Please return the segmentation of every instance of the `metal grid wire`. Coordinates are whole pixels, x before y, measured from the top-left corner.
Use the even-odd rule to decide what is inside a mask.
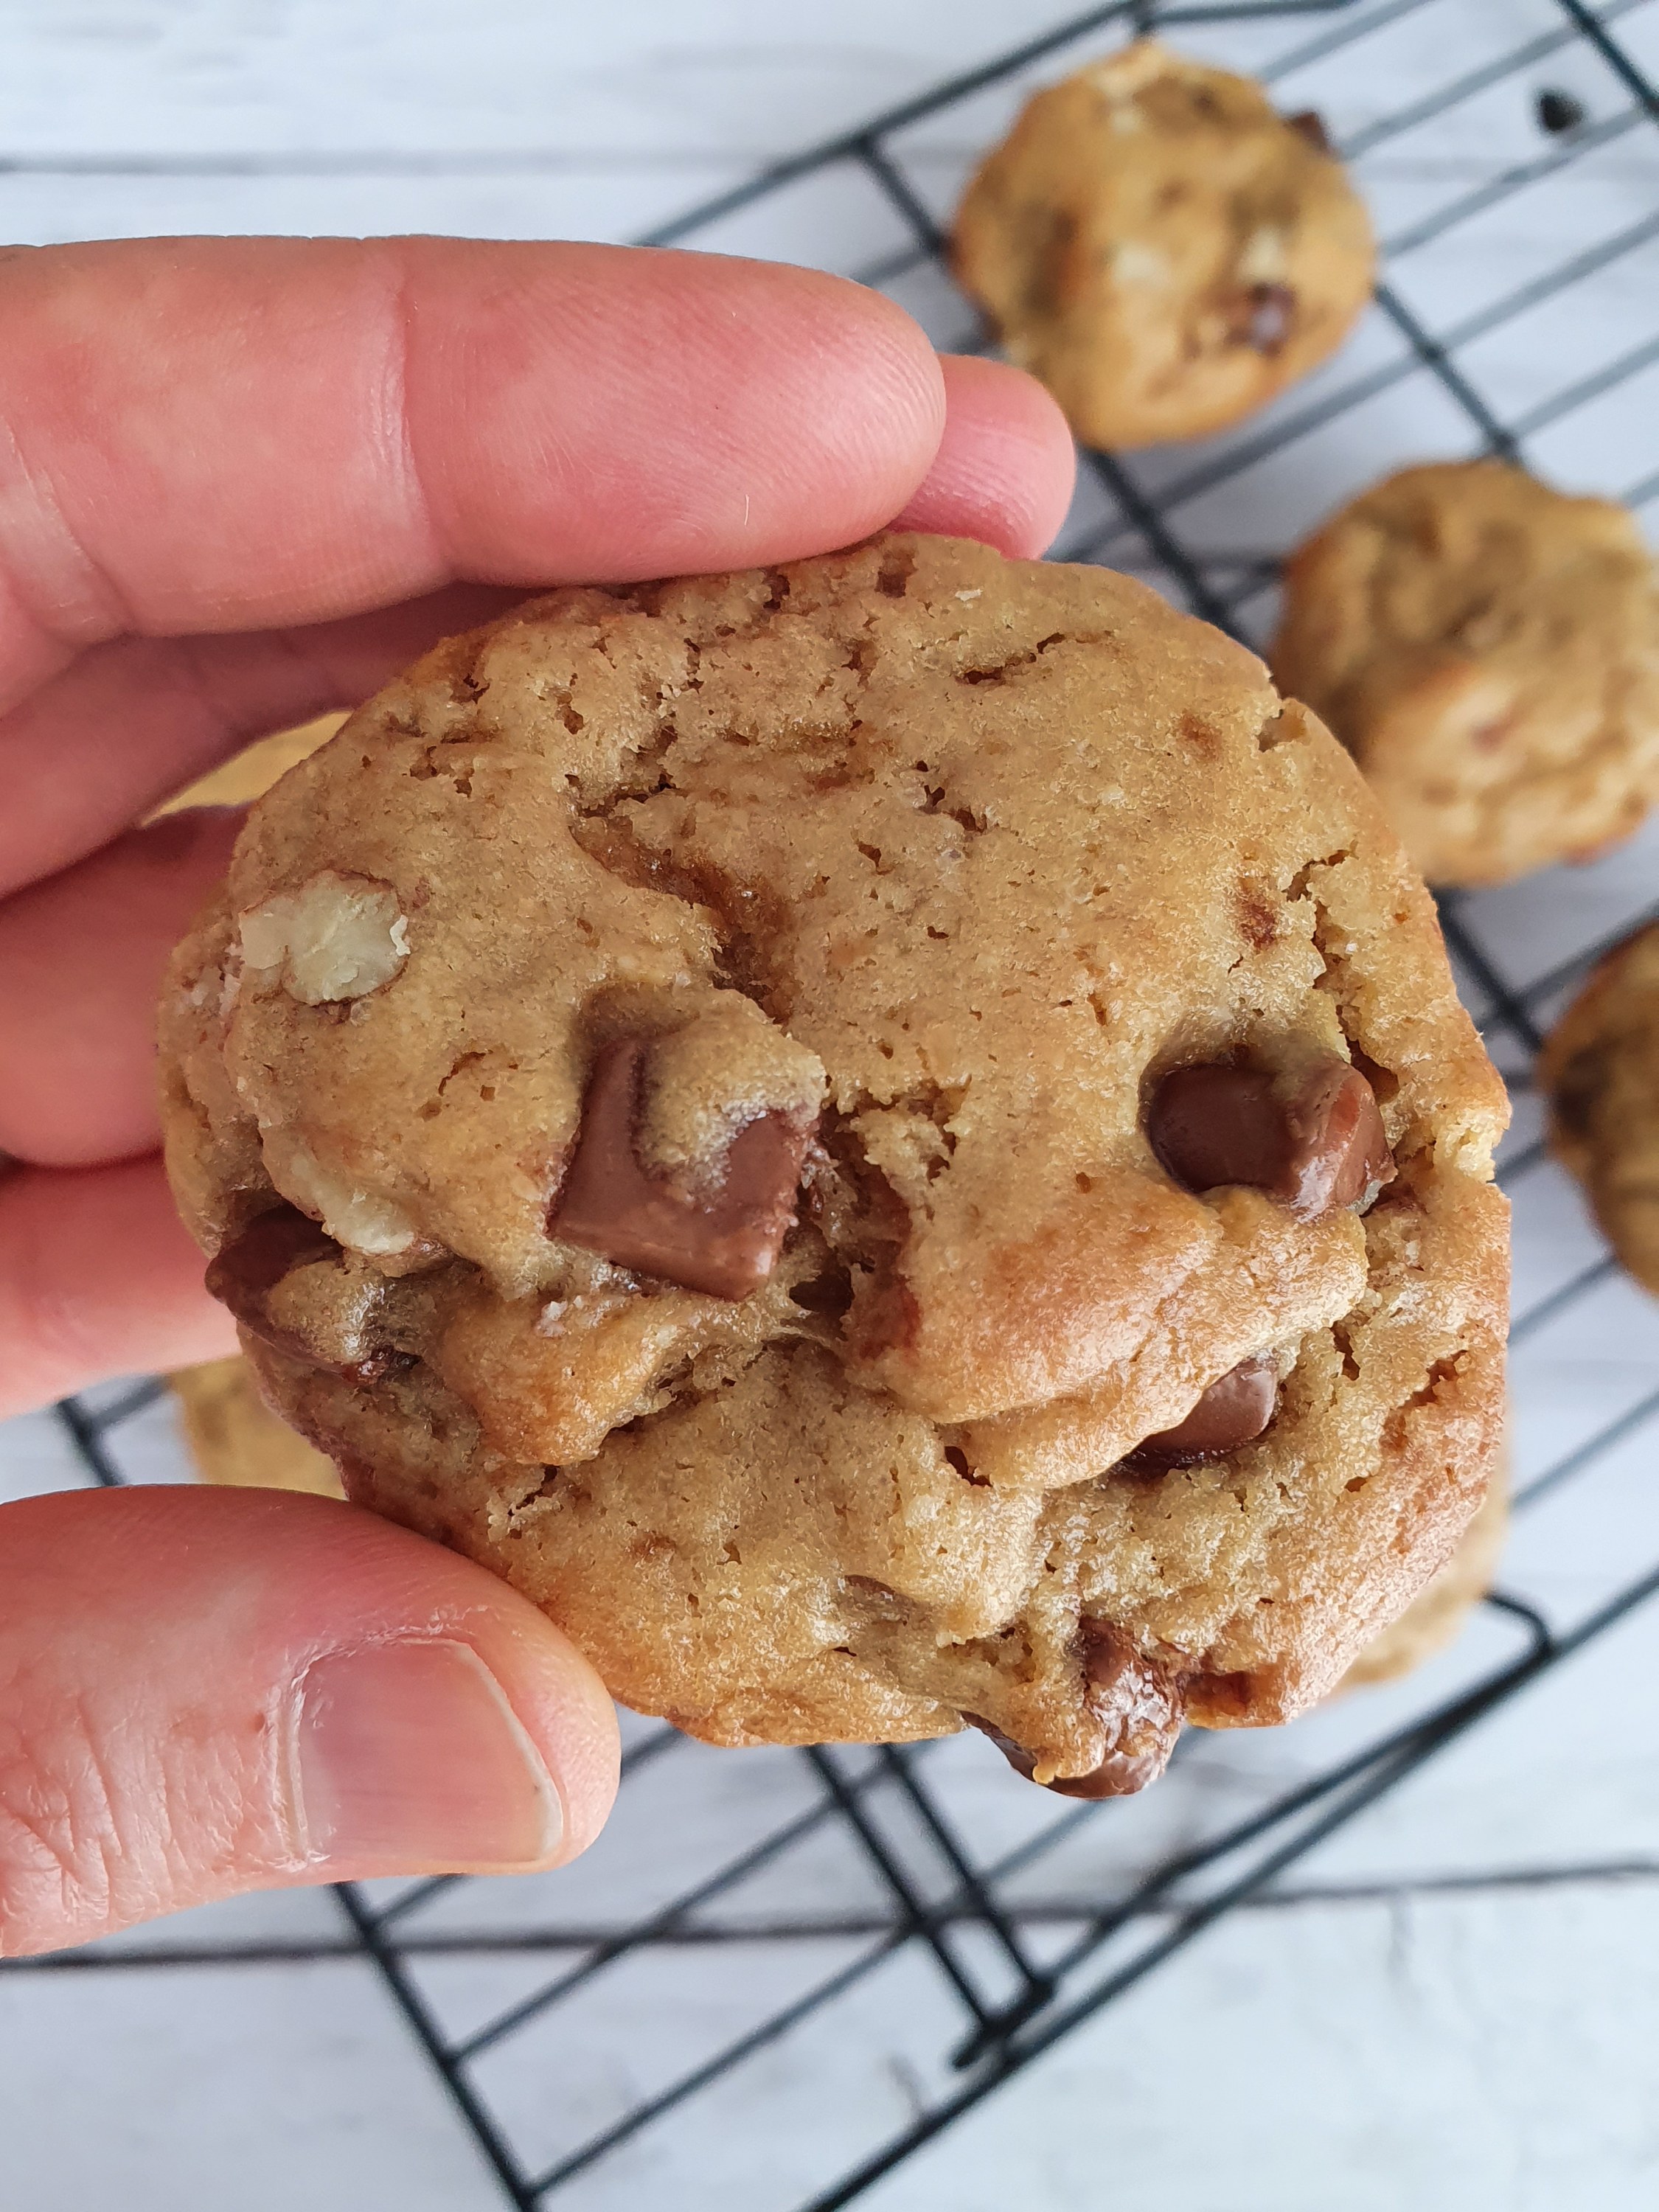
[[[698,1880],[628,1924],[461,1928],[442,1912],[489,1886],[456,1879],[340,1888],[347,1946],[369,1957],[516,2208],[590,2201],[584,2185],[699,2099],[730,2094],[768,2054],[837,2010],[858,2034],[857,1998],[898,1959],[922,1960],[936,1981],[912,2027],[933,2061],[916,2072],[912,2118],[807,2198],[752,2168],[739,2184],[741,2205],[825,2212],[842,2206],[1237,1907],[1276,1894],[1297,1862],[1659,1593],[1659,1559],[1571,1620],[1495,1593],[1461,1687],[1368,1736],[1286,1788],[1272,1771],[1251,1804],[1212,1791],[1177,1849],[1171,1836],[1064,1910],[1032,1902],[1028,1880],[1080,1837],[1138,1817],[1130,1804],[1063,1806],[1017,1784],[1024,1827],[987,1842],[952,1796],[954,1747],[817,1749],[785,1755],[795,1785],[776,1808],[753,1799],[741,1850],[726,1839]],[[1226,440],[1133,459],[1085,454],[1086,489],[1059,550],[1146,573],[1195,612],[1257,642],[1272,602],[1273,551],[1231,543],[1242,516],[1279,547],[1304,524],[1277,489],[1309,476],[1328,507],[1332,426],[1350,440],[1341,491],[1377,473],[1392,394],[1403,393],[1413,447],[1389,459],[1484,451],[1540,461],[1540,438],[1633,394],[1659,357],[1659,331],[1586,359],[1552,388],[1516,397],[1512,366],[1540,311],[1597,325],[1583,303],[1659,242],[1659,212],[1583,235],[1484,301],[1433,280],[1434,256],[1521,195],[1555,192],[1581,163],[1659,123],[1659,99],[1620,32],[1656,30],[1649,0],[1541,0],[1499,10],[1483,0],[1285,0],[1277,7],[1103,6],[687,212],[648,240],[765,249],[768,212],[790,194],[824,189],[833,226],[854,179],[898,234],[853,270],[919,311],[941,343],[975,344],[971,317],[944,273],[939,123],[980,143],[1005,120],[1027,82],[1134,28],[1190,25],[1272,86],[1294,78],[1295,101],[1367,68],[1370,41],[1404,38],[1451,73],[1425,76],[1419,96],[1338,147],[1352,161],[1394,145],[1443,146],[1502,100],[1534,134],[1506,166],[1419,162],[1439,180],[1384,232],[1384,270],[1369,339]],[[573,2055],[608,2033],[627,2045],[626,2004],[606,2009],[606,1984],[645,1955],[757,1943],[830,1947],[834,1971],[807,1974],[732,2033],[717,2020],[688,2063],[550,2148],[545,2110],[565,2100]],[[1589,963],[1642,914],[1603,915],[1597,937],[1518,981],[1502,922],[1483,927],[1481,901],[1448,897],[1441,912],[1466,994],[1523,1107],[1540,1028]],[[1517,1492],[1522,1514],[1589,1477],[1659,1416],[1658,1388],[1607,1417]],[[124,1438],[159,1386],[142,1385],[105,1404],[70,1401],[58,1410],[93,1478],[120,1482]],[[485,1953],[524,1962],[523,1988],[457,2028],[435,1964]],[[876,1904],[862,1914],[813,1908],[812,1852],[831,1834],[863,1859]],[[1604,1254],[1574,1266],[1518,1313],[1513,1340],[1524,1345],[1608,1285],[1613,1264]],[[625,1756],[624,1809],[668,1763],[710,1757],[664,1726],[639,1724]],[[1524,1234],[1545,1148],[1524,1125],[1502,1166]],[[234,1958],[234,1950],[160,1942],[128,1956]],[[299,1944],[250,1957],[338,1956],[343,1944]],[[1635,507],[1659,496],[1659,473],[1623,488]],[[1164,1792],[1200,1763],[1188,1737]],[[787,1909],[745,1916],[740,1900],[757,1893]]]

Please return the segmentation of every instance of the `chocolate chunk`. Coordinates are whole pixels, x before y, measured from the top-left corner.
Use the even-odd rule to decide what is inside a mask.
[[[1271,1360],[1252,1356],[1208,1386],[1181,1424],[1143,1439],[1130,1459],[1158,1468],[1193,1465],[1223,1455],[1261,1435],[1272,1420],[1277,1401],[1278,1377]]]
[[[272,1322],[268,1308],[269,1293],[295,1268],[322,1264],[344,1265],[342,1248],[313,1219],[284,1201],[257,1216],[237,1237],[225,1244],[210,1263],[204,1278],[207,1291],[227,1307],[242,1328],[287,1357],[328,1370],[361,1385],[374,1381],[394,1368],[410,1364],[408,1357],[388,1347],[377,1347],[362,1357],[348,1359],[327,1358],[315,1345]]]
[[[1278,283],[1257,283],[1240,291],[1233,303],[1228,333],[1231,343],[1247,345],[1265,356],[1271,356],[1281,349],[1290,336],[1294,319],[1297,295],[1290,287]]]
[[[1317,1061],[1292,1091],[1263,1071],[1230,1064],[1203,1064],[1176,1069],[1159,1084],[1148,1115],[1148,1137],[1160,1161],[1176,1180],[1199,1193],[1232,1184],[1256,1187],[1303,1218],[1313,1218],[1337,1207],[1368,1204],[1395,1173],[1374,1093],[1358,1069],[1334,1056]]]
[[[1322,117],[1319,111],[1311,108],[1291,114],[1284,118],[1288,128],[1295,131],[1317,152],[1328,157],[1334,157],[1334,149]]]
[[[1308,1216],[1355,1205],[1367,1206],[1396,1172],[1374,1092],[1359,1070],[1334,1058],[1311,1071],[1288,1103],[1287,1119],[1290,1153],[1288,1173],[1297,1188],[1290,1200],[1293,1210]]]
[[[1158,1778],[1166,1766],[1182,1728],[1185,1708],[1185,1673],[1142,1652],[1123,1632],[1103,1621],[1085,1620],[1080,1624],[1085,1702],[1108,1730],[1110,1744],[1100,1764],[1085,1775],[1053,1779],[1044,1786],[1056,1795],[1095,1801],[1134,1794]],[[989,1737],[1017,1771],[1031,1779],[1036,1758],[981,1717],[964,1711],[962,1717]]]
[[[315,1221],[284,1202],[255,1218],[238,1237],[221,1248],[206,1269],[205,1284],[210,1294],[227,1306],[237,1321],[257,1334],[266,1334],[265,1295],[295,1267],[341,1259],[341,1248]]]
[[[810,1129],[788,1115],[768,1113],[742,1127],[726,1151],[720,1182],[709,1191],[695,1191],[644,1169],[634,1147],[648,1045],[635,1037],[611,1043],[599,1053],[588,1088],[576,1151],[550,1220],[550,1233],[629,1268],[724,1299],[738,1300],[768,1280],[794,1215],[796,1194]]]

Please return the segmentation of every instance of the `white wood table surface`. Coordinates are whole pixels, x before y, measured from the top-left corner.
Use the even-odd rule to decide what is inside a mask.
[[[1283,1889],[1236,1916],[1021,2076],[864,2201],[933,2212],[1647,2212],[1659,2199],[1659,1617],[1640,1613],[1308,1859]],[[1050,0],[756,1],[381,0],[0,0],[0,240],[36,242],[164,232],[445,233],[626,239],[1064,18]],[[0,1974],[0,2203],[24,2212],[490,2212],[501,2198],[368,1966],[354,1956]],[[786,2212],[935,2089],[949,2023],[931,1978],[908,1966],[688,2109],[672,2139],[646,2135],[554,2204]],[[1360,155],[1357,171],[1388,236],[1543,149],[1531,102],[1546,85],[1581,98],[1593,129],[1628,96],[1586,46],[1554,47],[1556,0],[1361,0],[1376,35],[1301,66],[1288,88],[1355,143],[1447,79],[1539,41],[1536,60]],[[550,2030],[492,2076],[489,2094],[550,2156],[684,2062],[684,2045],[787,1995],[799,1962],[782,1940],[655,1954],[597,1988],[583,2037]],[[1552,415],[1553,395],[1659,334],[1659,253],[1651,242],[1469,348],[1469,370],[1500,410],[1540,415],[1528,458],[1584,488],[1625,492],[1659,472],[1659,359],[1603,394]],[[1516,1369],[1518,1477],[1536,1477],[1659,1386],[1659,1308],[1613,1273],[1558,1310],[1551,1297],[1598,1262],[1599,1244],[1569,1186],[1546,1164],[1518,1182],[1517,1308],[1539,1317]],[[645,1774],[589,1858],[544,1886],[470,1885],[451,1932],[637,1916],[803,1788],[789,1755],[689,1753]],[[1425,375],[1388,376],[1398,337],[1376,317],[1293,404],[1375,374],[1375,398],[1260,467],[1226,473],[1185,502],[1182,529],[1218,564],[1274,551],[1356,484],[1401,459],[1469,450],[1471,428]],[[1659,131],[1616,130],[1556,177],[1399,264],[1401,298],[1437,329],[1659,210]],[[1205,1803],[1311,1772],[1421,1689],[1354,1700],[1269,1741],[1216,1740],[1122,1820],[1091,1826],[1030,1891],[1055,1915],[1181,1840]],[[1519,1524],[1505,1586],[1570,1611],[1659,1552],[1659,1431],[1639,1429]],[[1568,960],[1656,896],[1659,831],[1620,854],[1474,901],[1471,924],[1514,983]],[[751,207],[707,242],[859,271],[896,248],[893,209],[851,172]],[[1005,84],[905,135],[906,174],[937,211],[1018,100]],[[339,1932],[330,1898],[299,1893],[211,1909],[170,1930],[178,1942],[307,1947]],[[544,1970],[479,1949],[433,1963],[427,1986],[457,2021],[484,2017]],[[954,1742],[936,1754],[975,1836],[1015,1832],[1020,1796],[983,1745]],[[854,1851],[829,1844],[746,1910],[867,1907],[870,1876]],[[0,1497],[76,1480],[63,1433],[44,1415],[0,1428]],[[1185,45],[1252,67],[1308,43],[1308,24],[1194,27]],[[892,285],[944,343],[969,326],[941,283],[908,272]],[[1632,53],[1659,70],[1659,0],[1603,0]],[[136,1472],[181,1480],[177,1440],[159,1407],[134,1426]],[[1449,1688],[1498,1648],[1485,1620],[1432,1676]],[[1140,481],[1166,486],[1194,467],[1191,451],[1145,457]],[[1098,490],[1081,498],[1067,540],[1089,538],[1107,514]],[[1511,1157],[1538,1133],[1523,1097]],[[1157,570],[1132,534],[1119,556]]]

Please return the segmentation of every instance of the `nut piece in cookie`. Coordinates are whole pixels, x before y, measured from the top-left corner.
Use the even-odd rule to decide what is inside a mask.
[[[1631,834],[1659,798],[1659,591],[1652,558],[1630,513],[1610,501],[1563,495],[1506,462],[1483,460],[1409,468],[1371,488],[1329,520],[1285,564],[1283,619],[1269,656],[1278,683],[1322,715],[1373,785],[1412,858],[1431,882],[1460,886],[1498,884],[1558,861],[1589,859]]]
[[[1143,40],[1036,94],[971,181],[956,217],[952,261],[960,283],[986,311],[1010,356],[1046,382],[1086,444],[1132,447],[1212,433],[1262,405],[1340,344],[1370,295],[1375,256],[1369,220],[1314,112],[1280,118],[1259,85]]]
[[[1598,1223],[1624,1267],[1648,1290],[1659,1297],[1659,924],[1649,924],[1601,961],[1547,1040],[1536,1068],[1536,1080],[1550,1107],[1549,1137],[1553,1150],[1583,1188]]]
[[[620,1698],[714,1743],[903,1741],[952,1733],[974,1714],[1048,1784],[1121,1792],[1157,1772],[1180,1725],[1267,1725],[1309,1705],[1437,1568],[1480,1501],[1500,1419],[1506,1213],[1490,1173],[1504,1100],[1452,988],[1431,907],[1352,761],[1243,648],[1106,569],[1015,562],[970,543],[902,534],[767,571],[554,593],[433,651],[252,807],[219,900],[174,955],[162,1015],[168,1170],[265,1394],[343,1469],[352,1498],[499,1571],[574,1639]],[[299,893],[369,885],[349,979]],[[371,976],[396,915],[410,924],[397,970],[355,997],[320,994]]]
[[[325,869],[295,890],[276,894],[237,918],[246,981],[254,988],[276,982],[299,1002],[312,1006],[359,999],[395,978],[408,957],[408,925],[392,887]]]

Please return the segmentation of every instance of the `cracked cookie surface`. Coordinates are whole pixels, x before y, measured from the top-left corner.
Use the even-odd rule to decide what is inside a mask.
[[[1036,94],[970,182],[956,217],[951,252],[957,277],[991,318],[1010,358],[1042,378],[1084,441],[1107,448],[1206,435],[1241,418],[1312,368],[1339,344],[1370,297],[1375,257],[1369,217],[1313,113],[1281,118],[1259,85],[1142,40]]]
[[[1631,513],[1611,501],[1565,495],[1507,463],[1483,460],[1409,468],[1372,487],[1330,520],[1285,563],[1284,617],[1269,656],[1279,685],[1310,703],[1358,761],[1414,860],[1431,882],[1468,886],[1503,882],[1559,860],[1589,859],[1631,834],[1659,798],[1659,591],[1652,560]]]
[[[1317,1696],[1441,1563],[1480,1499],[1500,1419],[1506,1212],[1488,1179],[1503,1094],[1453,994],[1431,910],[1351,762],[1246,651],[1109,571],[1017,562],[956,540],[897,538],[764,573],[554,595],[430,654],[254,808],[222,898],[175,955],[162,1014],[168,1158],[177,1194],[273,1402],[341,1467],[351,1496],[494,1565],[561,1622],[624,1700],[719,1741],[906,1739],[981,1724],[1043,1780],[1128,1787],[1156,1770],[1182,1716],[1221,1726],[1278,1720]]]

